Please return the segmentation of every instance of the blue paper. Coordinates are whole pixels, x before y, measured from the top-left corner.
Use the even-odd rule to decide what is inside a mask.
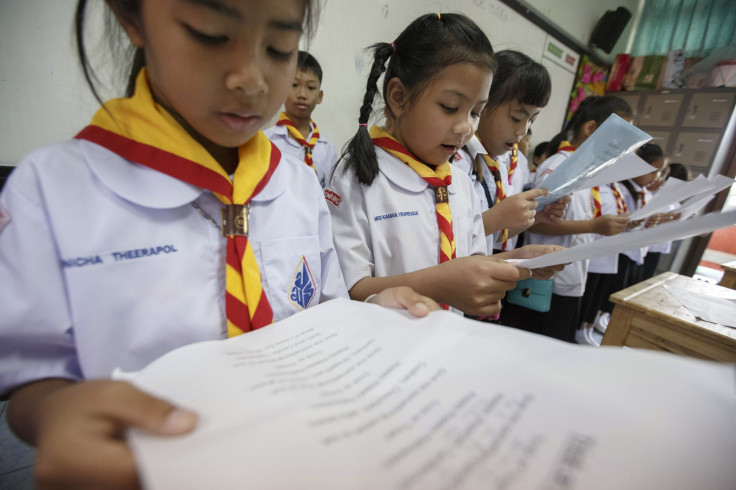
[[[539,198],[537,209],[541,210],[548,204],[554,202],[578,189],[584,188],[587,181],[620,158],[633,151],[653,138],[632,124],[615,114],[611,114],[596,131],[567,158],[548,176],[543,180],[540,186],[551,191],[549,195]]]

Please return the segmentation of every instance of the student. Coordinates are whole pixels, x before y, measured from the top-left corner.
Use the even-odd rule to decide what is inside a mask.
[[[9,394],[8,423],[21,438],[37,446],[36,479],[40,486],[81,488],[129,487],[137,484],[136,468],[124,438],[126,428],[137,427],[163,436],[189,432],[196,423],[196,415],[144,394],[129,384],[108,379],[113,369],[138,370],[167,351],[193,342],[218,339],[260,327],[324,300],[348,295],[332,244],[330,216],[312,169],[281,154],[258,129],[276,112],[287,96],[302,30],[315,15],[313,3],[300,0],[273,2],[247,0],[222,4],[168,0],[119,1],[107,2],[146,65],[136,76],[134,97],[109,101],[75,139],[37,150],[21,161],[0,195],[2,214],[8,217],[0,233],[0,396]],[[403,289],[383,292],[376,297],[384,304],[408,306],[415,314],[424,314],[434,303]],[[88,83],[91,77],[83,40],[86,0],[77,7],[78,46]]]
[[[540,143],[535,147],[533,155],[532,167],[530,170],[531,174],[536,173],[538,166],[543,162],[549,157],[548,150],[549,141],[544,142]],[[534,179],[534,175],[529,175],[532,183]]]
[[[319,130],[316,123],[310,118],[316,106],[323,101],[323,91],[321,87],[323,72],[317,60],[310,54],[304,51],[299,51],[297,63],[297,70],[282,112],[276,125],[264,131],[267,137],[273,141],[282,152],[303,161],[309,166],[313,168],[323,189],[327,178],[338,159],[337,153],[334,146]]]
[[[565,213],[564,221],[555,224],[541,223],[534,225],[527,234],[530,243],[559,245],[569,247],[592,240],[595,234],[610,236],[617,234],[624,230],[629,220],[623,215],[610,214],[605,215],[600,212],[599,190],[594,188],[574,192]],[[630,121],[634,117],[631,108],[624,100],[614,96],[586,98],[574,113],[568,125],[568,130],[563,131],[550,142],[550,151],[555,153],[540,165],[535,175],[534,187],[543,187],[545,178],[579,146],[612,114],[616,114]],[[555,277],[550,312],[541,315],[528,309],[525,321],[531,325],[541,325],[540,333],[569,342],[575,342],[576,331],[580,326],[580,311],[587,273],[587,261],[579,261],[571,264]]]
[[[526,134],[519,140],[518,147],[520,154],[527,158],[529,154],[531,147],[532,129],[529,127]]]
[[[470,175],[481,204],[484,228],[487,237],[488,253],[501,252],[515,248],[517,235],[537,220],[554,222],[564,214],[565,200],[548,206],[542,213],[536,214],[536,198],[546,195],[546,189],[536,189],[523,192],[529,173],[526,158],[518,149],[518,144],[549,99],[551,82],[547,69],[519,51],[504,50],[496,53],[497,65],[487,103],[481,114],[476,134],[477,142],[471,141],[452,162]]]
[[[390,285],[407,285],[445,305],[469,314],[485,316],[497,313],[505,291],[514,287],[515,281],[529,276],[528,272],[485,255],[486,245],[478,201],[467,174],[453,171],[448,160],[464,145],[473,133],[488,97],[494,65],[493,50],[484,33],[468,18],[459,14],[427,14],[416,19],[391,43],[378,43],[373,46],[374,59],[360,113],[358,131],[348,144],[346,153],[338,164],[325,192],[330,205],[337,252],[351,297],[362,299]],[[384,71],[383,94],[387,117],[386,129],[368,126],[374,98],[378,91],[377,81]],[[516,257],[529,256],[550,249],[529,249],[516,253]]]

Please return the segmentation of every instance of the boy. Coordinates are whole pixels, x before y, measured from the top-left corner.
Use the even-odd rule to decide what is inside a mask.
[[[322,187],[325,187],[326,178],[330,173],[338,158],[334,145],[323,136],[321,136],[317,126],[311,119],[311,115],[316,106],[322,102],[323,93],[321,89],[322,75],[322,70],[316,59],[306,51],[298,51],[297,69],[291,89],[284,104],[284,110],[279,117],[276,125],[264,131],[267,137],[284,153],[292,156],[314,168],[317,177]]]

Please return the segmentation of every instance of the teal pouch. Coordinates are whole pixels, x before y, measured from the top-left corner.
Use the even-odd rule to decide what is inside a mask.
[[[518,281],[515,288],[507,293],[506,298],[508,303],[520,306],[536,311],[544,313],[549,311],[554,282],[552,279],[544,280],[528,279]]]

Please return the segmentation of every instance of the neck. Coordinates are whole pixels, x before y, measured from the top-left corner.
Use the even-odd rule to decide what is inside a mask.
[[[305,139],[308,137],[311,132],[311,118],[302,119],[304,118],[296,118],[289,114],[289,117],[294,125],[299,131]]]

